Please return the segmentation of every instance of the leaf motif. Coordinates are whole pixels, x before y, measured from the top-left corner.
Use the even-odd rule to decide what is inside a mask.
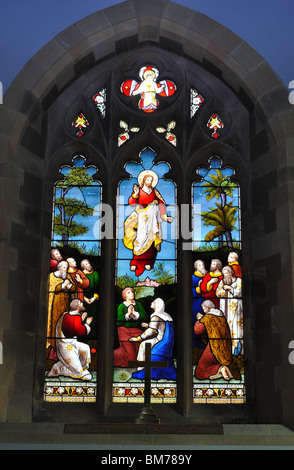
[[[176,126],[176,122],[174,121],[172,121],[168,124],[167,129],[169,132],[170,130],[175,128]]]
[[[126,132],[121,134],[120,134],[118,138],[118,146],[120,146],[124,143],[129,139],[129,135],[128,132]]]
[[[172,145],[176,146],[176,136],[173,134],[169,132],[168,131],[165,137]]]
[[[121,120],[120,123],[120,127],[126,130],[127,132],[128,129],[128,125],[125,121]]]
[[[205,237],[205,241],[209,242],[214,240],[214,239],[219,237],[219,236],[224,234],[225,233],[225,229],[222,227],[217,227],[217,228],[207,233]]]
[[[214,187],[210,186],[206,189],[205,189],[204,193],[209,193],[206,196],[207,201],[208,201],[214,198],[219,199],[220,195],[220,194],[217,188],[212,188]]]
[[[202,217],[204,221],[204,225],[208,226],[212,225],[213,226],[224,226],[224,220],[223,215],[212,211],[213,212],[209,212],[202,214]]]
[[[159,133],[163,133],[166,132],[166,129],[162,127],[157,127],[156,129]]]

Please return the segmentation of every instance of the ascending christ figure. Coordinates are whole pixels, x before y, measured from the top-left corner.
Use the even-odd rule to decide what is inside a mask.
[[[162,241],[161,228],[162,220],[172,223],[173,217],[167,216],[165,201],[159,192],[155,187],[158,181],[158,176],[154,171],[146,170],[140,173],[138,178],[139,186],[136,183],[133,188],[133,192],[128,201],[129,204],[135,206],[135,210],[131,214],[124,222],[124,235],[123,242],[125,246],[133,251],[133,257],[130,263],[130,269],[135,272],[137,277],[141,275],[145,270],[151,270],[154,265],[158,251],[160,251]]]

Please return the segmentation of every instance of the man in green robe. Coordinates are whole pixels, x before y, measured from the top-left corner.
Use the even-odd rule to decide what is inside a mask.
[[[120,345],[119,348],[114,351],[114,366],[124,367],[128,367],[128,361],[132,361],[136,360],[139,346],[140,343],[136,342],[129,342],[130,337],[138,336],[143,332],[142,327],[148,327],[146,311],[141,303],[135,300],[135,296],[134,289],[130,287],[126,287],[122,292],[123,302],[118,307],[116,324],[118,328],[118,336]]]

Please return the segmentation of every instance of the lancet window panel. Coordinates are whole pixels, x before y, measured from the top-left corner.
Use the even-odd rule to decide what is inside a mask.
[[[85,157],[77,154],[73,159],[72,166],[66,165],[59,169],[64,178],[56,183],[54,189],[52,220],[51,255],[48,284],[48,308],[44,400],[50,402],[72,402],[83,403],[96,401],[97,387],[97,364],[99,297],[100,296],[99,281],[101,247],[100,242],[100,213],[102,193],[102,184],[96,179],[97,167],[87,166]]]
[[[116,303],[113,386],[113,403],[144,402],[145,386],[145,374],[144,365],[146,343],[151,344],[151,360],[167,360],[168,366],[152,368],[151,379],[151,403],[175,403],[177,399],[176,376],[177,378],[175,333],[176,323],[176,288],[177,272],[176,219],[173,215],[177,199],[175,183],[164,178],[171,166],[165,162],[154,163],[156,155],[152,149],[146,148],[140,153],[141,163],[128,162],[125,167],[130,176],[119,184],[117,198],[117,248],[116,271]],[[136,367],[129,365],[129,361],[139,361]]]
[[[245,402],[244,353],[243,322],[243,294],[240,187],[234,180],[235,171],[231,168],[224,167],[220,158],[215,156],[210,158],[207,167],[197,168],[198,180],[193,184],[192,191],[193,223],[193,252],[192,299],[193,359],[193,403],[239,404]]]

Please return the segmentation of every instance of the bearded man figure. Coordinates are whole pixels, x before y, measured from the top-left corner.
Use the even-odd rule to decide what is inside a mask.
[[[51,272],[52,272],[56,271],[57,265],[59,262],[63,261],[63,258],[58,248],[53,248],[51,251],[50,271]]]
[[[235,275],[233,267],[229,266],[225,266],[222,270],[223,278],[218,285],[216,290],[216,294],[220,299],[220,309],[225,313],[232,337],[232,342],[233,354],[237,355],[243,352],[242,340],[243,336],[243,315],[242,292],[242,279]]]
[[[154,171],[146,170],[139,174],[138,181],[140,186],[134,185],[132,194],[128,201],[129,205],[136,206],[135,210],[126,220],[124,224],[124,235],[123,242],[126,247],[133,251],[133,257],[130,263],[130,267],[131,271],[135,271],[137,277],[141,275],[145,269],[149,271],[153,268],[157,255],[161,248],[162,239],[161,228],[162,221],[172,222],[174,218],[167,215],[165,201],[159,192],[155,187],[158,181],[158,176]]]
[[[214,303],[217,308],[219,308],[219,300],[216,296],[216,290],[219,283],[223,277],[223,275],[221,271],[222,267],[222,262],[218,259],[212,259],[211,262],[209,272],[206,273],[200,285],[201,294],[204,299],[211,299]]]
[[[90,283],[89,279],[87,277],[81,270],[77,268],[77,264],[74,258],[67,258],[68,268],[68,273],[72,280],[76,288],[76,297],[80,299],[83,303],[84,299],[84,289],[87,289]]]
[[[202,304],[202,308],[205,315],[197,312],[197,320],[194,326],[194,330],[196,334],[204,335],[207,345],[202,354],[195,368],[195,377],[200,380],[207,379],[212,380],[222,378],[228,381],[234,378],[240,381],[241,375],[239,369],[233,361],[230,331],[225,317],[222,311],[214,306],[214,302],[210,300],[205,300]]]
[[[49,275],[49,288],[48,311],[47,336],[47,347],[51,346],[55,349],[55,330],[57,321],[61,314],[69,309],[70,301],[72,300],[71,296],[76,292],[76,289],[71,278],[68,273],[68,264],[66,261],[62,261],[57,264],[56,270]]]
[[[77,340],[89,334],[92,317],[87,317],[87,313],[80,299],[75,299],[71,301],[69,310],[63,313],[58,320],[55,333],[56,339],[56,347],[58,360],[52,367],[46,376],[50,377],[65,376],[77,379],[87,380],[91,380],[92,376],[89,370],[89,366],[91,361],[91,353],[89,345]]]

